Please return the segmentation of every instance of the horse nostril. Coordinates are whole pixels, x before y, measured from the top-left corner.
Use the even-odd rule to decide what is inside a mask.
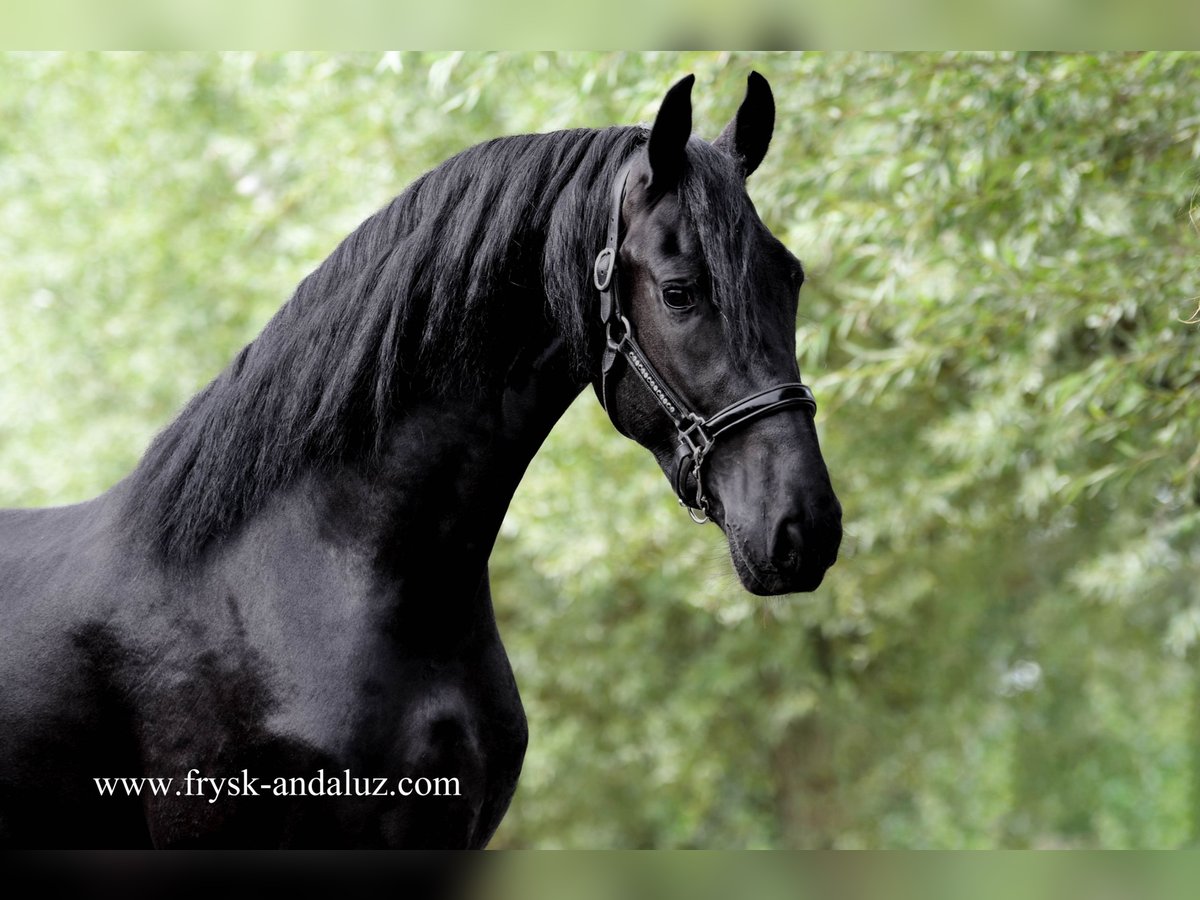
[[[775,533],[771,549],[771,554],[774,564],[781,566],[789,566],[798,564],[801,559],[804,546],[804,536],[802,519],[797,516],[785,519],[781,522]]]

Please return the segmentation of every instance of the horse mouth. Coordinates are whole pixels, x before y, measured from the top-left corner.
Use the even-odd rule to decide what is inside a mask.
[[[776,596],[797,593],[808,593],[816,590],[822,582],[828,567],[822,564],[805,566],[803,558],[798,558],[798,565],[793,568],[781,569],[772,565],[752,562],[737,536],[735,532],[727,537],[733,568],[744,588],[756,596]]]

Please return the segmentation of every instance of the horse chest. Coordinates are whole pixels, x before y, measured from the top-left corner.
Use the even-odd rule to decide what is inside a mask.
[[[315,611],[304,627],[282,627],[262,602],[247,612],[231,598],[225,613],[182,625],[177,617],[162,633],[175,636],[169,646],[137,655],[156,662],[133,678],[144,774],[183,785],[181,793],[151,799],[149,817],[155,842],[167,846],[254,841],[269,845],[346,843],[362,846],[458,846],[483,843],[494,829],[515,787],[527,737],[524,715],[507,660],[493,627],[451,646],[442,641],[422,652],[422,640],[399,638],[381,621],[350,623],[330,612],[324,620]]]

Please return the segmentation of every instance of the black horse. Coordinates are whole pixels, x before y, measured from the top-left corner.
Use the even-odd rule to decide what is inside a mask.
[[[305,280],[257,338],[158,436],[133,473],[102,496],[71,507],[0,511],[0,841],[11,846],[485,846],[515,790],[527,739],[526,719],[494,619],[486,567],[502,518],[526,467],[563,411],[591,383],[618,429],[651,451],[695,516],[709,515],[724,530],[739,579],[757,595],[813,590],[837,556],[842,515],[818,447],[811,393],[799,383],[793,334],[802,267],[760,221],[743,186],[766,152],[776,115],[768,83],[753,73],[737,116],[712,144],[691,135],[691,76],[668,91],[652,128],[617,127],[500,138],[466,150],[429,172],[357,229]]]

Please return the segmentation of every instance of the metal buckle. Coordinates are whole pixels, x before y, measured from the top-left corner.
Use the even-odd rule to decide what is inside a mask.
[[[713,438],[707,431],[703,420],[692,413],[691,418],[692,424],[685,429],[678,429],[679,436],[691,451],[698,476],[699,465],[713,444]],[[701,440],[694,439],[697,434]]]
[[[613,248],[607,246],[598,254],[594,263],[593,274],[593,279],[595,287],[602,292],[607,290],[611,283],[615,267],[615,252]]]

